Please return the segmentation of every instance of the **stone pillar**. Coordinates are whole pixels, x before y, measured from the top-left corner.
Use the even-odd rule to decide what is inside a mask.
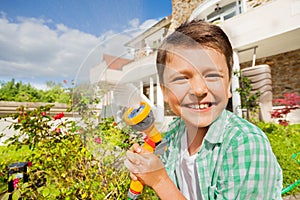
[[[181,24],[189,19],[190,16],[193,11],[203,0],[172,0],[172,18],[170,27],[170,31],[172,31],[176,29]]]

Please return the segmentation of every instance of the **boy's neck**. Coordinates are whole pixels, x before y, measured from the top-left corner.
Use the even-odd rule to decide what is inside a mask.
[[[187,131],[187,139],[188,149],[190,156],[191,156],[198,152],[202,144],[203,139],[205,136],[207,132],[209,127],[199,128],[196,129],[196,128],[192,126],[186,125]]]

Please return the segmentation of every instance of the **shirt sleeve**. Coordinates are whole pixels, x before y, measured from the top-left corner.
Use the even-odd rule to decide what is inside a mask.
[[[251,133],[247,134],[241,134],[237,137],[231,140],[223,159],[222,168],[215,192],[215,199],[281,199],[282,173],[275,156],[272,151],[271,147],[267,138],[263,135],[255,133]]]

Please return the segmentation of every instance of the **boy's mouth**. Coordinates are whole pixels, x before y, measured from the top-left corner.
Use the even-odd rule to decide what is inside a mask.
[[[203,109],[207,109],[208,108],[213,104],[209,103],[203,103],[199,104],[190,104],[184,105],[187,107],[193,109],[199,109],[197,110],[201,109],[199,110]]]

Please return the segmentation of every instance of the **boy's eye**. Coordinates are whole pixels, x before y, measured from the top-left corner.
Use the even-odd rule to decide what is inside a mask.
[[[185,76],[176,76],[178,77],[174,77],[172,80],[173,82],[185,80],[188,78]]]
[[[207,74],[205,77],[208,79],[214,80],[220,78],[224,77],[220,74],[216,73],[210,73],[212,74]]]
[[[222,77],[222,75],[217,73],[213,73],[211,74],[207,74],[206,77]]]

